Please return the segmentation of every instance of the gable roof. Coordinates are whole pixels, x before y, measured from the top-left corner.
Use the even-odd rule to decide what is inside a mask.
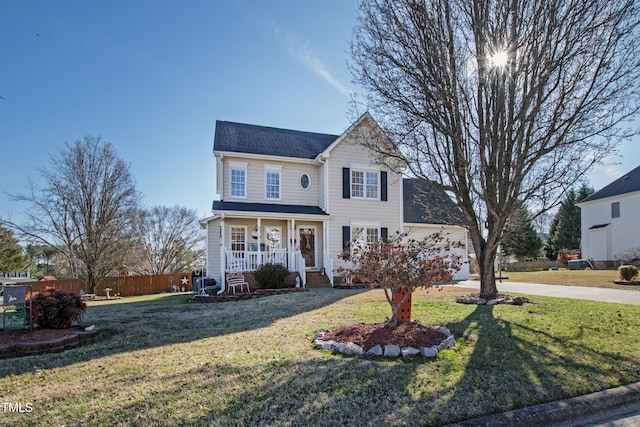
[[[407,179],[403,179],[404,213],[403,223],[451,225],[465,226],[466,221],[461,211],[447,195],[442,188],[432,185],[421,179]]]
[[[340,136],[260,126],[223,121],[216,121],[216,125],[214,141],[214,151],[233,152],[251,154],[313,159],[333,143]]]
[[[605,187],[589,196],[580,202],[582,203],[614,196],[640,191],[640,166],[630,172],[619,178]]]

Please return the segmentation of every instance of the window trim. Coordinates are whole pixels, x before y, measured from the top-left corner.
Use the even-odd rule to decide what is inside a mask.
[[[312,183],[312,179],[309,173],[305,172],[304,172],[300,174],[299,181],[298,181],[300,186],[303,191],[307,191],[311,189]],[[308,180],[308,183],[306,189],[302,184],[302,180],[304,176],[306,176]]]
[[[349,189],[350,193],[350,198],[365,200],[381,200],[381,171],[377,169],[358,167],[352,167],[350,170],[350,185]],[[362,195],[357,195],[354,191],[354,174],[362,173],[362,183],[357,185],[362,185]],[[376,192],[375,196],[368,196],[370,187],[374,186],[368,182],[371,175],[375,175],[375,192]]]
[[[616,202],[612,202],[611,205],[611,217],[612,219],[621,217],[621,209],[620,202],[618,201]]]
[[[229,198],[246,199],[247,197],[248,189],[248,163],[233,162],[229,162]],[[244,195],[233,195],[233,185],[234,184],[233,177],[233,171],[242,171],[244,176],[243,189]]]
[[[265,165],[264,172],[264,194],[265,200],[282,200],[282,166],[276,165]],[[269,197],[269,190],[268,174],[278,174],[278,183],[277,185],[278,197]]]
[[[231,225],[229,228],[229,247],[231,251],[238,251],[247,252],[247,230],[248,230],[247,226]],[[233,239],[234,235],[234,230],[242,230],[244,237],[244,241],[240,242]],[[241,244],[243,245],[244,249],[234,249],[234,244]]]
[[[362,234],[358,240],[364,243],[363,247],[367,245],[381,240],[381,231],[382,227],[378,224],[372,223],[351,223],[350,228],[350,242],[353,242],[355,237],[358,237],[355,232],[359,229],[362,230]],[[369,230],[376,230],[377,239],[373,242],[368,241],[369,234]]]

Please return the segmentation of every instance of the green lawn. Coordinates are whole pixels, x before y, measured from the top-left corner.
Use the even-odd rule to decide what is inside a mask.
[[[379,322],[390,313],[381,291],[320,290],[242,301],[208,304],[190,304],[182,294],[130,298],[90,304],[86,321],[103,327],[107,337],[96,344],[62,353],[1,361],[0,366],[0,396],[3,402],[32,403],[31,413],[2,413],[2,425],[128,425],[299,426],[322,425],[436,425],[596,391],[640,380],[640,349],[637,344],[637,332],[640,327],[640,307],[572,300],[534,297],[536,304],[521,306],[474,306],[454,304],[453,297],[465,290],[447,289],[415,292],[412,317],[426,324],[449,326],[458,340],[457,347],[441,352],[436,360],[374,360],[346,357],[312,349],[311,339],[316,331],[356,322]]]
[[[576,286],[583,286],[632,290],[640,290],[640,285],[619,285],[614,283],[618,274],[617,270],[575,270],[559,269],[559,270],[516,272],[503,272],[503,276],[509,277],[507,281],[533,283]]]

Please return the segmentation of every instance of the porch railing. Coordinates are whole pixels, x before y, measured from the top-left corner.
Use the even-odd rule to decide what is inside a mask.
[[[262,265],[270,263],[271,264],[280,264],[289,269],[288,256],[288,251],[285,249],[277,249],[270,251],[238,251],[226,250],[226,271],[255,271]]]
[[[333,262],[333,261],[325,251],[323,254],[323,263],[325,271],[325,273],[332,287],[334,286]]]
[[[301,254],[300,250],[298,250],[294,252],[294,257],[297,268],[294,269],[299,273],[301,281],[303,287],[306,287],[306,278],[305,261]]]

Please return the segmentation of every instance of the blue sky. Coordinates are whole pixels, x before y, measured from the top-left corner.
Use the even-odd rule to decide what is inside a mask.
[[[50,167],[49,155],[60,151],[66,141],[71,142],[87,134],[98,135],[111,142],[124,160],[129,163],[146,206],[179,204],[197,210],[200,217],[208,216],[215,195],[212,147],[216,119],[325,133],[340,134],[354,118],[350,112],[350,94],[356,91],[347,65],[349,42],[357,14],[357,0],[253,0],[165,1],[161,0],[59,1],[4,0],[0,2],[0,97],[0,142],[2,158],[0,169],[0,217],[17,220],[24,207],[10,201],[6,193],[25,193],[29,178],[39,184],[38,167]],[[596,190],[640,164],[636,139],[621,146],[622,157],[613,157],[589,179]]]

